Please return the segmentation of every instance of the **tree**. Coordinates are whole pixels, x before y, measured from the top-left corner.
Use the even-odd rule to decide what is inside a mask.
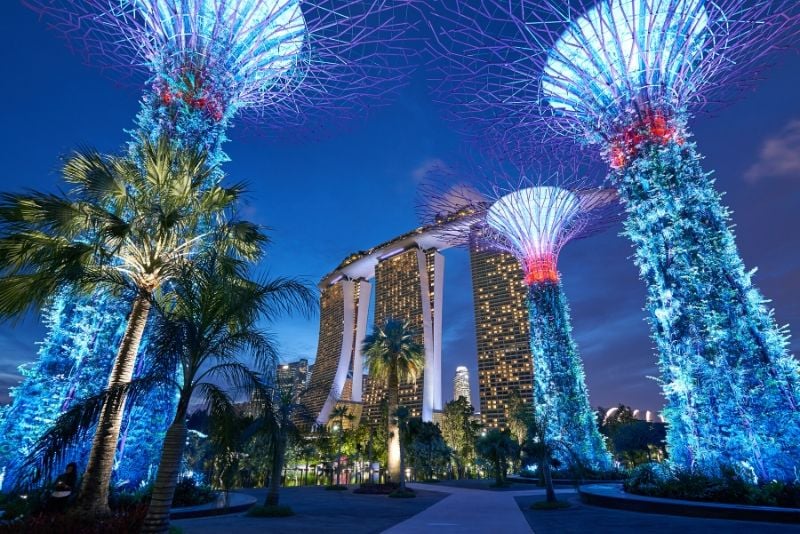
[[[338,440],[337,438],[338,449],[336,461],[336,482],[332,485],[338,485],[341,477],[341,466],[343,454],[343,450],[345,439],[345,432],[344,421],[347,420],[352,421],[353,416],[349,414],[348,410],[346,406],[336,406],[331,412],[329,416],[330,420],[335,422],[334,430],[338,429]]]
[[[206,262],[184,268],[183,274],[174,280],[172,290],[159,308],[160,312],[151,340],[161,357],[172,359],[181,369],[179,381],[176,385],[179,393],[178,407],[172,424],[167,431],[153,491],[143,528],[143,532],[167,532],[169,525],[169,515],[187,434],[187,415],[190,402],[198,396],[208,405],[213,416],[224,416],[233,411],[232,399],[217,383],[226,383],[256,399],[263,399],[267,396],[260,378],[277,359],[274,343],[267,333],[255,325],[259,319],[273,320],[280,311],[308,310],[312,308],[312,294],[303,284],[294,280],[281,278],[259,282],[251,281],[244,266],[225,258],[212,255]],[[248,356],[253,360],[253,370],[243,359]]]
[[[492,471],[495,477],[495,487],[501,487],[506,484],[505,479],[509,462],[518,456],[519,452],[519,445],[514,439],[509,430],[491,429],[483,436],[478,439],[476,443],[476,450],[479,456],[489,463]]]
[[[287,448],[291,440],[295,442],[302,441],[302,430],[305,424],[310,423],[313,419],[308,409],[302,402],[302,398],[295,389],[294,384],[282,386],[276,386],[261,405],[262,409],[251,428],[251,434],[261,434],[268,437],[268,452],[270,463],[269,486],[264,505],[276,507],[279,503],[281,479],[286,457]],[[272,383],[277,385],[277,380],[273,376]]]
[[[480,424],[472,418],[475,409],[462,397],[445,404],[441,424],[441,434],[446,443],[452,450],[459,478],[465,476],[466,466],[472,463],[475,458],[475,442],[478,435]]]
[[[363,351],[371,379],[383,381],[387,386],[388,424],[388,439],[387,443],[388,455],[388,472],[391,480],[398,480],[401,475],[399,434],[394,413],[398,410],[399,386],[401,382],[414,382],[424,369],[424,355],[422,346],[415,339],[418,333],[408,323],[388,317],[383,324],[375,328],[374,332],[364,340]]]
[[[396,426],[398,435],[399,455],[399,487],[397,491],[401,494],[406,494],[405,456],[405,448],[403,442],[404,435],[408,430],[408,423],[410,412],[406,406],[399,406],[391,415],[396,421]]]
[[[60,290],[70,287],[85,295],[96,291],[129,292],[132,296],[130,313],[109,380],[79,496],[81,508],[92,515],[108,513],[108,490],[126,397],[126,386],[130,383],[139,346],[150,311],[153,295],[178,273],[185,264],[195,261],[213,228],[226,227],[227,247],[250,260],[258,259],[265,238],[255,225],[241,221],[231,222],[228,215],[243,190],[239,185],[228,188],[207,185],[215,169],[207,164],[204,153],[177,149],[164,138],[157,143],[143,142],[136,158],[103,155],[91,150],[77,152],[64,164],[63,177],[74,188],[67,194],[26,193],[1,195],[0,201],[0,317],[17,316],[30,309],[39,309]]]
[[[531,409],[531,416],[527,418],[528,425],[526,429],[526,433],[525,438],[522,443],[522,451],[528,457],[534,460],[539,467],[546,490],[546,501],[552,503],[557,501],[555,493],[552,476],[552,467],[556,467],[560,464],[554,457],[555,446],[548,438],[548,434],[546,431],[546,423],[543,421],[537,421]]]
[[[450,461],[452,452],[444,440],[439,426],[431,422],[425,422],[418,418],[410,418],[407,424],[407,430],[403,443],[415,472],[429,480],[434,479],[434,473],[438,474],[446,469]]]

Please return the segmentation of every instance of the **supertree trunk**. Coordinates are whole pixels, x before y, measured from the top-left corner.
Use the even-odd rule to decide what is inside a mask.
[[[800,417],[797,361],[787,353],[787,334],[777,326],[764,298],[751,282],[751,273],[746,272],[728,225],[729,215],[713,185],[713,180],[701,169],[701,158],[693,144],[673,139],[665,143],[644,142],[629,165],[611,173],[629,213],[625,231],[636,247],[635,259],[648,290],[647,305],[653,338],[656,343],[667,405],[665,415],[668,425],[667,443],[671,460],[680,466],[715,471],[722,465],[737,466],[763,480],[793,478],[800,453]]]
[[[168,429],[163,443],[163,447],[153,490],[142,532],[162,533],[169,531],[169,516],[175,492],[188,430],[186,422],[188,399],[181,399],[174,421]]]
[[[559,451],[555,457],[571,465],[577,460],[582,464],[593,469],[610,469],[611,459],[597,425],[596,418],[590,407],[582,363],[571,335],[571,326],[566,299],[559,282],[542,282],[531,285],[529,289],[529,313],[534,376],[534,405],[537,420],[546,422],[546,442],[555,445]]]
[[[131,381],[136,358],[151,306],[148,295],[139,293],[133,301],[127,326],[108,383],[109,393],[102,406],[98,423],[96,428],[88,464],[83,479],[78,501],[82,510],[94,515],[103,515],[109,513],[108,502],[109,487],[125,405],[127,393],[123,388]]]

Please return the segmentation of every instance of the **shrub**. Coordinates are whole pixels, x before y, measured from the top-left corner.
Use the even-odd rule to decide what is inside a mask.
[[[277,505],[269,505],[265,506],[257,505],[252,507],[247,511],[246,515],[250,517],[286,517],[294,515],[293,511],[289,506]]]
[[[711,474],[678,469],[669,469],[659,465],[647,464],[635,469],[624,483],[624,489],[631,493],[656,497],[701,501],[788,507],[800,507],[800,484],[773,481],[765,484],[752,484],[733,468],[723,466],[718,474]]]
[[[114,511],[110,516],[102,518],[93,518],[89,521],[85,516],[72,512],[61,514],[37,514],[0,526],[0,534],[47,534],[55,532],[62,534],[103,534],[107,533],[122,534],[134,534],[140,532],[148,508],[141,504],[136,506]]]
[[[325,490],[328,491],[344,491],[348,489],[346,485],[336,484],[332,484],[334,485],[329,485],[325,486]]]
[[[195,480],[190,478],[184,478],[177,483],[173,501],[173,507],[193,506],[198,505],[205,504],[211,501],[215,498],[215,493],[211,487],[203,485],[196,484]]]

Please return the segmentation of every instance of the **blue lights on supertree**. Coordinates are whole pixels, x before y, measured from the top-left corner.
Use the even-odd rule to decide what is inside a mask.
[[[208,163],[215,164],[227,160],[223,150],[227,130],[237,117],[269,130],[310,129],[363,111],[402,85],[408,74],[406,38],[410,24],[401,14],[407,2],[304,0],[24,0],[90,61],[145,81],[147,86],[132,133],[131,154],[135,156],[141,139],[168,136],[180,147],[203,148],[209,152]],[[23,372],[24,382],[12,391],[12,404],[0,411],[0,429],[7,438],[0,452],[0,472],[6,472],[0,489],[10,488],[17,479],[14,471],[34,442],[73,401],[99,392],[107,380],[129,308],[120,300],[105,294],[82,300],[66,292],[57,298],[48,312],[48,334],[39,352],[39,360]],[[115,483],[138,484],[150,477],[176,399],[160,389],[127,409],[114,476]],[[136,373],[141,376],[153,355],[148,353],[145,340]],[[73,451],[75,461],[85,457],[84,451]]]
[[[480,135],[494,143],[577,143],[601,153],[611,168],[609,180],[617,188],[627,212],[626,233],[635,245],[635,260],[648,291],[647,310],[659,358],[671,461],[682,467],[715,472],[723,464],[753,475],[761,481],[794,479],[800,459],[800,374],[797,361],[787,351],[788,333],[777,325],[765,299],[753,285],[736,248],[727,213],[686,127],[692,113],[707,111],[753,83],[773,53],[789,44],[798,31],[798,3],[786,0],[579,0],[567,2],[531,0],[509,3],[498,0],[481,0],[464,7],[445,2],[432,18],[437,36],[433,49],[441,59],[437,89],[456,117],[469,121]]]
[[[546,171],[524,174],[519,180],[509,181],[502,177],[508,171],[493,169],[488,172],[490,187],[473,180],[477,185],[449,187],[442,193],[434,193],[423,200],[429,214],[422,217],[440,223],[440,235],[454,244],[478,244],[482,247],[511,254],[520,262],[527,285],[534,387],[533,408],[557,457],[567,465],[580,464],[593,469],[606,470],[611,468],[612,460],[598,426],[596,414],[590,407],[583,366],[573,337],[568,303],[562,287],[557,264],[560,251],[567,242],[593,234],[618,219],[619,207],[616,190],[592,187],[591,180],[580,174],[580,167],[570,169],[566,168],[552,174]]]

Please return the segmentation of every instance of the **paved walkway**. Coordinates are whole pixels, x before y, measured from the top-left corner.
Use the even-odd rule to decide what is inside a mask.
[[[533,532],[514,497],[544,495],[544,489],[535,489],[519,491],[493,491],[469,489],[438,485],[434,489],[430,484],[412,484],[408,486],[414,489],[439,491],[450,494],[449,496],[412,517],[386,530],[384,534],[421,534],[428,533],[445,534],[486,533],[501,532],[505,534],[529,534]],[[573,489],[557,490],[558,494],[575,493]]]

